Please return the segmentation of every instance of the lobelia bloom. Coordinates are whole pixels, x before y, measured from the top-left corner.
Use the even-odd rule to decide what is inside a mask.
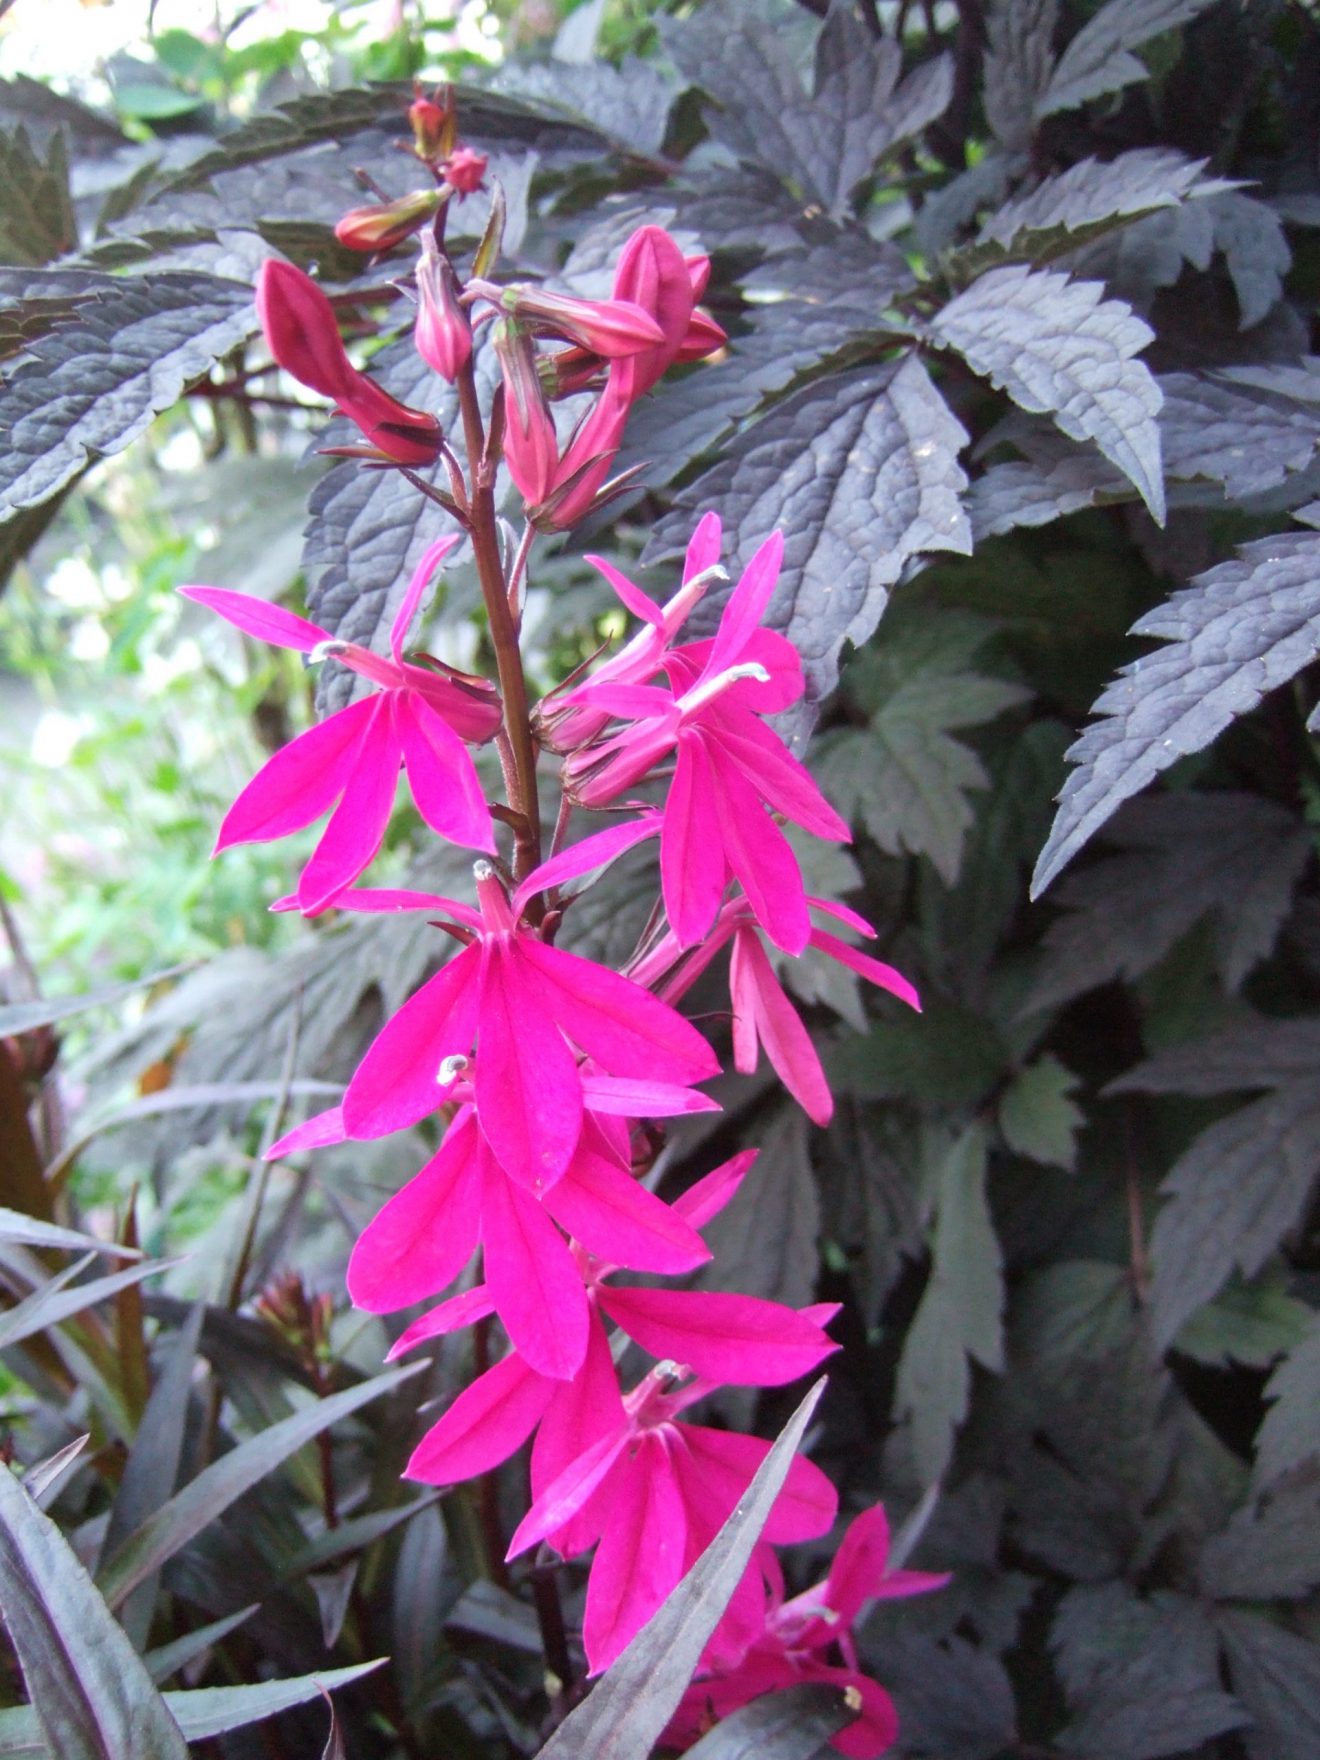
[[[889,1694],[860,1670],[851,1630],[868,1601],[894,1599],[938,1590],[950,1580],[949,1575],[888,1569],[889,1531],[883,1506],[877,1504],[857,1517],[846,1532],[825,1581],[786,1601],[782,1576],[772,1554],[764,1559],[770,1588],[759,1631],[740,1657],[722,1667],[708,1655],[665,1732],[664,1745],[686,1750],[714,1722],[756,1698],[800,1683],[820,1682],[854,1690],[860,1703],[860,1716],[833,1738],[834,1749],[853,1760],[877,1760],[898,1737],[898,1720]],[[840,1660],[831,1662],[828,1654],[837,1647]]]
[[[290,263],[271,258],[263,263],[257,277],[256,304],[265,337],[275,361],[298,381],[331,401],[362,430],[377,452],[400,464],[421,465],[435,461],[442,440],[439,425],[433,416],[406,406],[385,392],[348,360],[332,304],[316,283]]]
[[[418,309],[414,329],[414,347],[430,367],[452,383],[471,356],[472,334],[469,317],[459,302],[457,282],[452,266],[429,234],[423,237],[421,252],[415,273],[418,301]]]
[[[536,1193],[560,1179],[577,1145],[584,1116],[584,1078],[577,1053],[582,1053],[600,1075],[686,1087],[719,1073],[719,1062],[701,1034],[663,1001],[601,965],[546,944],[520,916],[528,900],[542,885],[550,864],[524,881],[511,900],[490,865],[480,861],[474,869],[480,909],[442,900],[454,920],[454,932],[469,944],[409,1000],[380,1032],[350,1081],[343,1103],[343,1122],[350,1138],[372,1138],[408,1127],[449,1099],[452,1086],[475,1055],[473,1101],[486,1141],[505,1172]]]
[[[459,539],[450,535],[428,547],[392,623],[388,659],[356,644],[340,642],[311,622],[260,599],[219,588],[185,585],[179,593],[208,607],[244,632],[275,645],[318,657],[330,654],[380,689],[319,722],[276,753],[240,794],[221,824],[216,852],[240,842],[273,840],[306,827],[339,802],[298,882],[296,902],[305,915],[321,911],[364,870],[378,852],[392,808],[402,763],[421,817],[439,834],[465,847],[494,852],[493,825],[465,740],[476,744],[492,738],[502,718],[498,700],[490,684],[450,671],[440,674],[404,660],[402,646],[428,580]]]
[[[695,947],[711,928],[731,878],[739,881],[757,920],[775,944],[788,954],[800,954],[812,934],[805,891],[796,858],[771,814],[779,813],[821,838],[849,842],[850,828],[825,800],[813,779],[761,717],[789,706],[803,691],[800,663],[790,643],[759,626],[778,579],[784,540],[775,532],[756,552],[730,596],[713,640],[665,650],[664,663],[672,688],[589,680],[564,699],[629,720],[622,730],[571,755],[563,767],[570,796],[585,807],[605,806],[623,794],[673,752],[677,760],[663,811],[661,878],[666,911],[680,947]]]
[[[763,1048],[780,1079],[815,1123],[824,1127],[833,1115],[833,1099],[814,1042],[783,989],[761,941],[761,932],[745,896],[725,902],[705,942],[686,956],[671,931],[629,969],[629,975],[673,1003],[687,991],[726,943],[732,942],[729,982],[733,1024],[734,1067],[741,1073],[751,1074],[757,1066],[759,1048]],[[921,1012],[917,989],[895,968],[848,945],[833,934],[813,925],[807,943]],[[863,917],[843,904],[808,895],[808,909],[834,917],[859,934],[873,939],[876,931]]]

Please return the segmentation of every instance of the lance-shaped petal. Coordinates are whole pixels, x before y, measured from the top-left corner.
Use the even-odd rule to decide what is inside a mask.
[[[604,359],[623,358],[664,342],[664,334],[656,320],[643,307],[631,301],[619,299],[593,301],[561,294],[534,285],[516,284],[504,288],[476,278],[468,283],[467,293],[480,296],[538,336],[556,336]]]
[[[405,769],[420,813],[437,833],[467,847],[493,852],[493,824],[465,740],[488,740],[499,726],[500,710],[493,690],[483,681],[429,671],[403,660],[403,640],[431,574],[458,540],[450,535],[429,547],[412,579],[391,629],[391,658],[336,639],[315,624],[262,600],[215,587],[180,587],[180,594],[203,604],[246,633],[308,655],[331,652],[346,666],[381,687],[378,693],[340,710],[281,748],[243,790],[221,824],[216,850],[244,841],[267,841],[306,827],[339,802],[298,883],[297,907],[311,915],[333,902],[375,858],[391,811],[401,764]]]
[[[445,1098],[436,1075],[449,1059],[475,1057],[474,1096],[483,1131],[505,1171],[538,1193],[561,1177],[577,1145],[583,1119],[583,1076],[575,1050],[604,1075],[689,1086],[718,1072],[718,1061],[702,1036],[666,1004],[605,967],[545,944],[514,912],[500,882],[486,864],[477,864],[477,884],[482,914],[480,937],[413,997],[381,1032],[351,1080],[343,1105],[347,1128],[356,1137],[375,1137],[414,1123]]]

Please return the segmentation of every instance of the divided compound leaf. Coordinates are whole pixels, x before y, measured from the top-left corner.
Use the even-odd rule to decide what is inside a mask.
[[[1213,4],[1213,0],[1110,0],[1074,36],[1060,56],[1036,109],[1037,118],[1068,109],[1147,77],[1147,68],[1131,51],[1157,35],[1179,27]]]

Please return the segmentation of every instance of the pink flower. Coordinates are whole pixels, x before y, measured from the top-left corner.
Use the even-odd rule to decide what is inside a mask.
[[[533,342],[529,330],[505,318],[495,323],[492,340],[501,368],[505,401],[504,461],[514,482],[529,507],[539,505],[554,486],[559,460],[558,439],[552,414],[537,371]]]
[[[470,321],[459,301],[456,279],[452,267],[429,234],[423,238],[421,252],[415,273],[418,298],[418,308],[414,331],[414,343],[418,353],[439,374],[452,383],[471,355],[472,337]]]
[[[759,625],[778,578],[784,541],[776,532],[757,550],[726,605],[713,640],[668,651],[665,664],[674,683],[670,691],[647,685],[589,681],[567,698],[630,721],[620,732],[571,756],[563,769],[574,798],[587,807],[603,806],[616,799],[676,750],[677,760],[665,808],[661,847],[662,891],[670,922],[681,947],[696,946],[710,929],[731,878],[740,882],[758,922],[779,948],[800,954],[812,932],[797,860],[770,813],[779,813],[820,837],[848,842],[849,827],[827,803],[809,774],[760,718],[793,702],[802,690],[800,666],[787,642]]]
[[[293,740],[271,759],[241,793],[222,822],[216,852],[238,842],[273,840],[306,827],[339,802],[298,882],[297,905],[308,916],[322,910],[367,867],[379,849],[392,808],[400,765],[405,767],[419,813],[436,832],[463,846],[494,852],[490,813],[464,741],[481,742],[493,736],[500,722],[500,705],[490,684],[455,673],[430,671],[403,659],[403,643],[428,579],[459,538],[450,536],[430,545],[416,571],[392,625],[388,659],[355,644],[341,642],[314,624],[266,601],[223,589],[200,586],[180,587],[181,594],[205,605],[248,634],[278,646],[319,657],[328,654],[380,687],[377,692],[340,710]]]
[[[682,1413],[718,1385],[701,1379],[682,1386],[687,1371],[671,1361],[659,1363],[622,1402],[611,1427],[546,1485],[533,1484],[537,1498],[513,1537],[508,1556],[512,1559],[542,1539],[567,1556],[596,1544],[589,1578],[583,1632],[590,1674],[605,1670],[696,1561],[741,1498],[771,1445],[762,1440],[682,1421]],[[765,1540],[782,1543],[823,1534],[833,1520],[836,1498],[832,1485],[811,1462],[796,1459],[764,1531]],[[747,1618],[746,1602],[757,1594],[758,1565],[751,1564],[725,1618],[738,1625]]]
[[[762,944],[759,931],[746,898],[735,898],[722,906],[713,929],[688,958],[671,932],[631,968],[629,975],[674,1002],[688,990],[726,942],[732,941],[730,981],[735,1067],[744,1075],[754,1072],[762,1046],[781,1080],[816,1124],[826,1126],[833,1114],[833,1099],[813,1041],[783,989]],[[917,989],[896,969],[852,947],[834,935],[813,925],[807,943],[921,1012]],[[876,931],[864,918],[842,904],[808,896],[808,908],[835,917],[856,932],[873,939]]]
[[[888,1569],[889,1531],[883,1507],[878,1504],[857,1517],[847,1530],[826,1580],[789,1601],[783,1600],[783,1580],[772,1555],[763,1558],[771,1584],[759,1632],[741,1656],[726,1667],[713,1662],[708,1651],[700,1676],[687,1690],[666,1732],[664,1744],[685,1750],[714,1722],[757,1697],[804,1682],[823,1682],[854,1690],[860,1702],[860,1715],[832,1740],[836,1750],[854,1760],[877,1760],[898,1737],[898,1720],[888,1693],[860,1671],[851,1629],[868,1601],[904,1597],[936,1590],[950,1581],[948,1575]],[[837,1646],[839,1661],[829,1659]]]
[[[574,1153],[583,1124],[583,1075],[576,1052],[584,1053],[601,1075],[686,1086],[718,1073],[718,1061],[702,1036],[670,1007],[615,972],[547,944],[517,916],[529,895],[527,882],[511,901],[488,864],[476,864],[479,911],[448,901],[457,933],[470,944],[408,1001],[379,1034],[348,1085],[343,1116],[349,1137],[370,1138],[409,1126],[444,1102],[475,1052],[474,1101],[485,1139],[505,1172],[536,1192],[559,1180]]]
[[[466,292],[486,300],[536,336],[558,338],[603,359],[626,357],[665,340],[658,324],[638,303],[622,300],[586,300],[532,285],[518,284],[503,287],[480,279],[471,279]]]
[[[441,169],[444,179],[460,197],[473,193],[481,187],[488,165],[488,156],[468,146],[458,146],[442,164]]]
[[[399,463],[418,466],[435,461],[442,435],[435,417],[408,407],[386,393],[350,362],[342,342],[334,309],[326,295],[311,279],[290,263],[271,258],[261,265],[257,281],[256,306],[266,340],[277,363],[300,382],[330,400],[361,429],[378,452]]]

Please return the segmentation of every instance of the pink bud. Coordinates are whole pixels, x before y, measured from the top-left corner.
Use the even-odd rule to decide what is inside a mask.
[[[557,467],[542,507],[536,510],[536,523],[543,530],[565,530],[584,518],[592,506],[619,447],[629,411],[629,403],[611,381],[578,428]]]
[[[689,362],[705,358],[727,344],[727,334],[720,325],[702,310],[694,310],[685,336],[674,358],[676,363]]]
[[[470,322],[458,299],[457,281],[451,265],[429,236],[423,240],[422,254],[416,270],[418,309],[414,332],[414,342],[419,354],[437,372],[452,384],[471,355],[472,341]]]
[[[686,337],[695,304],[691,272],[674,239],[662,228],[653,225],[640,228],[627,240],[617,266],[613,290],[614,297],[641,305],[658,323],[664,339],[649,350],[631,356],[615,369],[619,388],[631,402],[650,390],[673,362]]]
[[[442,160],[452,151],[456,126],[456,116],[453,106],[418,97],[409,107],[408,113],[414,136],[414,150],[417,158],[429,163]]]
[[[460,146],[451,153],[441,168],[445,180],[460,196],[470,194],[480,188],[486,172],[488,163],[487,155],[480,153],[469,147]]]
[[[399,243],[416,231],[439,210],[444,193],[436,187],[412,192],[391,202],[357,208],[345,214],[335,226],[335,234],[341,243],[354,250],[365,251],[386,250]]]
[[[337,402],[343,390],[350,385],[354,372],[340,337],[336,315],[326,295],[309,277],[291,264],[271,258],[262,264],[257,280],[256,305],[266,341],[277,363],[304,385]]]
[[[664,335],[656,321],[640,305],[624,300],[589,301],[526,285],[501,288],[484,281],[469,285],[535,334],[559,337],[598,357],[609,359],[626,357],[664,342]]]
[[[501,364],[506,400],[505,460],[516,485],[530,507],[541,503],[554,485],[558,460],[558,444],[553,419],[540,382],[530,333],[508,320],[500,320],[495,326],[493,344]]]

